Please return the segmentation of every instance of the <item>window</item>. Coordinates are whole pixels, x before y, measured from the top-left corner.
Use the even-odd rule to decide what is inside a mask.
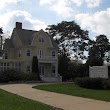
[[[1,63],[1,66],[3,66],[3,63]]]
[[[52,57],[55,57],[55,51],[52,51]]]
[[[44,51],[40,49],[39,52],[39,56],[41,59],[44,55]]]
[[[30,56],[30,49],[27,49],[27,56]]]
[[[39,68],[40,72],[40,75],[44,75],[45,71],[45,67],[42,65],[41,64]]]
[[[18,56],[21,57],[21,50],[19,50]]]
[[[52,66],[52,73],[55,73],[55,66]]]
[[[44,38],[42,37],[41,37],[38,39],[40,40],[38,41],[43,43],[44,42]]]
[[[30,72],[31,70],[31,68],[28,64],[27,68],[27,72]]]

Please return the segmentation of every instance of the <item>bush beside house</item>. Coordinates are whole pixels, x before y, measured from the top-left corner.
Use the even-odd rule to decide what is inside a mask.
[[[76,78],[75,80],[75,84],[81,87],[87,88],[90,89],[110,89],[110,79],[94,78],[82,77],[84,78]]]
[[[37,75],[38,74],[30,73],[26,73],[20,72],[13,70],[8,70],[0,72],[0,83],[4,83],[13,82],[27,82],[30,81],[28,82],[33,81],[38,81],[39,79]]]

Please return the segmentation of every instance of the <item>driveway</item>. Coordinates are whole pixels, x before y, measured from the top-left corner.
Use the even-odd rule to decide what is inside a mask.
[[[57,93],[49,92],[41,90],[34,89],[31,87],[39,84],[9,84],[7,85],[0,85],[0,88],[7,91],[24,97],[34,100],[50,105],[55,107],[64,109],[65,110],[110,110],[110,102],[101,101],[90,99],[78,97],[67,95]]]

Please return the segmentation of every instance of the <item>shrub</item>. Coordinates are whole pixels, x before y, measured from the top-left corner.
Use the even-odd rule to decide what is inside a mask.
[[[32,73],[26,73],[20,72],[13,70],[5,70],[7,71],[0,72],[0,83],[14,82],[18,82],[22,81],[26,82],[27,81],[36,81],[40,80],[37,74],[36,72],[36,74]]]
[[[19,79],[18,74],[15,70],[7,70],[0,73],[0,82],[9,82],[9,81],[13,82]]]
[[[109,79],[107,80],[108,79],[96,78],[90,78],[87,77],[83,78],[76,78],[75,80],[75,84],[79,85],[81,87],[92,89],[110,89],[110,80]]]
[[[103,88],[106,89],[110,89],[110,79],[108,80],[104,80],[103,83]]]

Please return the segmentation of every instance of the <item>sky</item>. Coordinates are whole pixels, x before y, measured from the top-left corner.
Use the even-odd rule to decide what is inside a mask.
[[[94,40],[95,36],[103,34],[107,36],[110,40],[110,0],[0,0],[0,27],[4,27],[3,28],[4,33],[7,33],[7,37],[9,37],[9,32],[10,34],[15,26],[15,22],[21,22],[23,23],[23,27],[24,29],[37,30],[44,29],[49,25],[55,24],[59,23],[63,21],[74,21],[79,25],[80,25],[82,29],[87,30],[89,31],[89,35],[92,40],[93,38]]]

